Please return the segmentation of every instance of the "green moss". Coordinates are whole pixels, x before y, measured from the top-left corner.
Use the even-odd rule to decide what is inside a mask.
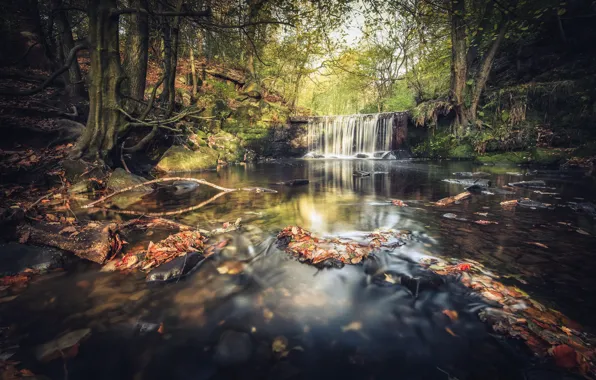
[[[473,159],[475,157],[475,153],[474,150],[471,145],[467,144],[461,144],[451,148],[448,154],[451,158],[469,159]]]
[[[156,166],[157,171],[170,172],[188,172],[205,170],[217,166],[218,152],[208,147],[201,147],[195,151],[187,150],[179,146],[173,146],[166,152]]]

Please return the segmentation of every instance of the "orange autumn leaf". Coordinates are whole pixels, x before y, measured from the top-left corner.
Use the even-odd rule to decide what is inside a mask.
[[[442,311],[443,314],[450,318],[451,321],[455,321],[458,319],[458,315],[457,311],[453,310],[449,310],[447,309]]]

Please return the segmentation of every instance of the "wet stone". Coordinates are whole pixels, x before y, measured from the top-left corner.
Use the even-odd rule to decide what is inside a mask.
[[[53,248],[19,244],[17,243],[8,243],[6,244],[0,244],[0,275],[9,275],[23,272],[26,268],[38,270],[44,272],[58,268],[62,268],[76,258],[70,256],[63,251]]]
[[[307,179],[292,179],[294,180],[285,181],[276,183],[277,185],[290,186],[290,187],[307,185],[309,184],[309,180]]]
[[[544,181],[540,180],[535,180],[533,181],[524,181],[508,183],[508,185],[513,187],[532,188],[544,188],[546,187],[546,183]]]
[[[370,172],[362,171],[354,171],[353,174],[354,177],[368,177],[372,174]]]
[[[477,178],[479,179],[445,179],[442,181],[450,183],[457,184],[469,187],[474,186],[485,188],[487,188],[491,186],[491,181],[487,179]]]
[[[215,349],[214,358],[215,363],[221,366],[234,366],[242,364],[248,361],[252,354],[253,347],[250,335],[246,333],[228,330],[223,332]]]
[[[457,177],[489,177],[490,175],[489,173],[483,172],[454,172],[453,175]]]
[[[537,201],[532,200],[528,199],[521,199],[519,200],[518,201],[518,206],[523,208],[536,209],[544,209],[551,208],[551,205]]]
[[[576,212],[586,214],[591,216],[596,217],[596,205],[590,202],[583,202],[579,203],[573,202],[569,202],[568,204],[570,209],[571,209]]]
[[[196,252],[190,252],[183,256],[178,257],[171,261],[161,265],[148,273],[146,280],[148,282],[165,282],[175,280],[187,274],[201,262],[203,256]]]

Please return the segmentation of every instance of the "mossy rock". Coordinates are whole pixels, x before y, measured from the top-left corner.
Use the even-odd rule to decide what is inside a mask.
[[[179,146],[173,146],[166,151],[156,166],[156,170],[164,172],[186,172],[199,171],[209,169],[216,167],[219,154],[216,150],[208,147],[199,147],[196,151],[191,151]]]
[[[117,191],[136,185],[141,184],[147,181],[145,178],[126,172],[123,168],[117,168],[110,176],[108,180],[107,185],[108,189],[115,191]],[[151,192],[152,188],[149,186],[141,186],[130,191],[139,192]]]

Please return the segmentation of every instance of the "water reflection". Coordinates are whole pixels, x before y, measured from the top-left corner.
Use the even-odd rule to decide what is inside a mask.
[[[18,324],[19,331],[31,335],[22,345],[25,359],[32,348],[71,328],[90,327],[94,333],[68,369],[71,378],[206,378],[378,378],[446,378],[444,371],[457,378],[521,378],[524,364],[517,361],[514,347],[503,348],[489,335],[475,313],[484,303],[455,281],[446,281],[421,270],[417,263],[424,255],[472,258],[501,273],[540,300],[589,325],[595,295],[593,246],[595,231],[593,218],[563,207],[569,199],[592,196],[590,184],[583,178],[547,179],[549,186],[555,187],[560,199],[520,189],[516,194],[560,205],[553,210],[504,210],[499,204],[508,195],[476,195],[468,202],[445,209],[429,206],[429,202],[462,191],[462,186],[441,181],[453,172],[478,170],[467,163],[431,164],[409,162],[298,160],[280,163],[229,167],[195,176],[228,187],[276,187],[278,194],[230,193],[195,212],[179,215],[178,220],[207,230],[241,217],[245,227],[239,232],[219,237],[230,240],[230,245],[208,260],[186,280],[164,286],[147,286],[142,275],[100,273],[94,268],[35,284],[9,307],[1,309],[4,320]],[[358,239],[376,229],[399,229],[409,239],[399,248],[379,252],[362,266],[348,266],[340,270],[320,270],[297,262],[276,246],[274,236],[283,226],[298,225],[319,234]],[[165,187],[130,206],[139,210],[171,210],[193,205],[215,194],[213,190],[202,187],[179,194]],[[499,188],[515,178],[500,168],[482,168]],[[32,368],[57,379],[63,376],[63,363],[32,364]],[[448,211],[468,220],[489,219],[500,224],[485,226],[441,217]],[[300,178],[311,181],[307,186],[285,187],[275,183]],[[151,237],[130,237],[130,244],[146,244]],[[454,323],[442,311],[456,310],[460,318]],[[409,207],[393,206],[390,199],[402,199]],[[354,177],[354,171],[371,172],[369,177]],[[541,241],[545,248],[528,243]]]

